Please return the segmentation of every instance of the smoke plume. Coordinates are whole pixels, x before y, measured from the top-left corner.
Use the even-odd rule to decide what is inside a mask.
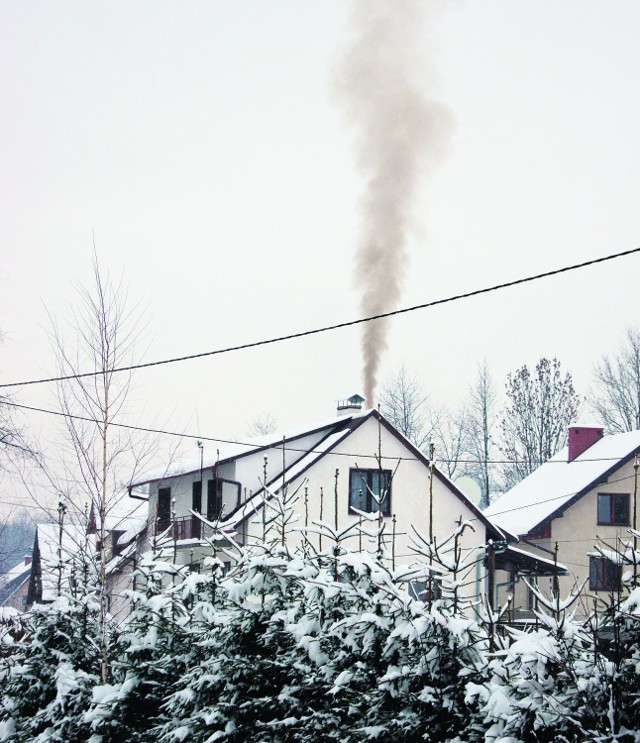
[[[451,127],[451,117],[445,107],[429,98],[430,76],[426,55],[425,24],[439,2],[435,0],[355,0],[351,23],[351,38],[336,70],[338,99],[356,133],[357,166],[366,183],[361,206],[361,230],[355,263],[355,284],[361,295],[361,311],[366,316],[387,312],[398,305],[408,260],[406,247],[414,199],[421,176],[438,162]],[[369,405],[373,405],[379,365],[387,345],[388,319],[365,323],[362,340],[364,392]]]

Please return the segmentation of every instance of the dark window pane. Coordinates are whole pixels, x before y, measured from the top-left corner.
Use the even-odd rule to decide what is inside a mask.
[[[627,495],[617,495],[613,496],[614,508],[614,523],[618,525],[629,525],[629,500]]]
[[[157,519],[158,521],[158,531],[165,531],[169,526],[171,518],[171,488],[159,488],[158,493]]]
[[[598,496],[598,524],[623,525],[629,525],[629,494],[610,494],[600,493]]]
[[[621,577],[621,566],[611,561],[604,558],[594,557],[590,557],[589,572],[589,584],[590,590],[597,591],[613,591],[620,589]]]
[[[368,493],[366,477],[366,473],[361,470],[351,470],[350,477],[350,488],[349,503],[350,507],[363,511],[367,511]]]
[[[610,495],[600,494],[598,496],[598,524],[606,524],[611,523],[611,512]]]
[[[371,513],[376,513],[381,509],[383,514],[390,515],[390,499],[391,473],[386,470],[380,471],[376,469],[351,469],[350,474],[349,497],[349,507]]]
[[[209,520],[218,519],[221,514],[221,505],[222,483],[216,478],[207,481],[207,516]]]
[[[202,509],[202,480],[198,480],[193,482],[192,487],[192,510],[200,513]]]

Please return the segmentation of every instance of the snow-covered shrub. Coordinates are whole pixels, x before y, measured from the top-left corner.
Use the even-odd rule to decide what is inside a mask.
[[[98,606],[91,593],[79,600],[63,595],[50,604],[34,607],[26,622],[26,630],[22,639],[15,644],[13,654],[0,660],[0,685],[2,696],[0,716],[4,729],[14,731],[5,740],[27,741],[84,741],[88,739],[87,730],[82,721],[82,713],[89,703],[92,687],[99,682],[101,663],[97,633]]]
[[[161,708],[175,681],[187,669],[192,650],[188,590],[192,584],[187,568],[147,555],[140,564],[136,577],[139,588],[128,592],[132,605],[132,610],[120,631],[114,650],[117,656],[112,663],[111,679],[108,684],[99,684],[93,689],[91,704],[86,704],[83,722],[89,725],[96,736],[100,735],[104,741],[127,741],[134,742],[150,740],[150,728],[164,720]]]
[[[539,626],[525,630],[507,628],[507,634],[498,639],[498,647],[487,669],[484,684],[469,684],[467,700],[479,705],[486,729],[485,741],[505,740],[566,741],[583,742],[597,737],[596,722],[606,714],[606,702],[602,694],[602,682],[593,636],[584,625],[576,620],[571,608],[577,605],[583,587],[564,600],[555,594],[548,598],[531,585],[540,607],[536,612]]]
[[[283,629],[297,616],[302,591],[294,571],[288,571],[293,559],[287,548],[273,544],[248,547],[242,552],[239,562],[221,582],[218,589],[219,603],[193,639],[194,656],[185,672],[176,682],[164,708],[168,720],[161,729],[161,739],[166,741],[187,739],[194,741],[222,739],[230,741],[261,740],[277,740],[279,727],[288,726],[289,708],[295,701],[294,679],[300,678],[294,639]]]

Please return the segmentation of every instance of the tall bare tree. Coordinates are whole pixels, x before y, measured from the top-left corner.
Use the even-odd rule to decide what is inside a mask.
[[[433,415],[429,405],[429,397],[415,376],[409,373],[404,364],[396,374],[387,379],[382,388],[379,398],[380,409],[382,413],[404,436],[419,449],[425,451],[430,444],[433,432]]]
[[[462,403],[450,410],[444,409],[431,409],[431,440],[434,445],[434,450],[439,467],[452,479],[462,474],[467,474],[468,434],[466,405]]]
[[[465,473],[474,478],[480,486],[481,492],[480,508],[484,509],[489,505],[492,488],[494,481],[494,467],[491,462],[496,445],[494,439],[494,430],[496,422],[496,394],[487,363],[485,360],[478,368],[477,378],[470,388],[466,408],[466,429],[467,435],[466,444],[470,456]]]
[[[90,287],[78,286],[79,303],[69,327],[71,337],[67,339],[59,324],[53,321],[53,346],[58,359],[60,376],[67,378],[58,384],[59,403],[63,411],[68,444],[63,462],[65,468],[63,489],[66,493],[71,507],[80,513],[88,507],[94,515],[99,544],[98,563],[100,610],[100,632],[103,682],[108,679],[109,657],[107,641],[107,602],[105,564],[107,544],[107,520],[116,495],[123,493],[123,485],[132,479],[149,454],[149,448],[138,432],[114,424],[131,422],[126,413],[126,404],[131,384],[131,372],[115,372],[118,368],[132,365],[134,347],[140,342],[140,324],[128,306],[127,290],[122,281],[113,282],[109,276],[102,274],[94,251],[92,266],[92,283]]]
[[[640,429],[640,331],[628,327],[617,355],[610,357],[605,355],[595,364],[594,373],[596,385],[596,392],[591,404],[594,411],[609,433],[620,433]]]
[[[509,489],[556,453],[566,442],[568,425],[576,419],[582,400],[575,391],[570,373],[562,374],[560,362],[556,359],[541,358],[532,373],[525,364],[514,373],[508,375],[506,385],[507,404],[501,417],[500,428],[502,441],[500,448],[508,462],[503,469],[504,485]]]
[[[416,377],[408,372],[403,365],[399,371],[385,382],[380,397],[380,407],[383,414],[403,435],[421,451],[429,455],[430,445],[434,444],[435,457],[440,467],[451,478],[460,473],[461,460],[465,457],[467,449],[466,414],[463,404],[451,411],[433,404]]]

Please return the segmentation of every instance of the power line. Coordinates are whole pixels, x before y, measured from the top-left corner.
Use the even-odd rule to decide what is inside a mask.
[[[204,352],[110,369],[109,374],[171,364],[263,346],[341,329],[369,322],[457,301],[520,285],[638,253],[640,252],[640,246],[632,249],[556,269],[466,292],[433,301],[353,320],[290,334]],[[25,386],[100,376],[103,371],[94,371],[60,376],[0,384],[0,388]]]
[[[146,433],[171,436],[182,438],[253,448],[276,448],[282,450],[282,441],[274,440],[270,443],[261,444],[254,441],[250,442],[226,439],[198,434],[192,434],[120,423],[110,422],[109,426]],[[102,425],[101,421],[89,417],[6,401],[1,404],[20,409],[52,415],[95,424]],[[435,462],[449,464],[455,462],[461,464],[484,464],[485,460],[475,459],[444,459],[436,457]],[[307,454],[316,454],[327,453],[322,449],[307,449],[284,445],[285,451]],[[331,452],[332,455],[356,458],[379,458],[374,454],[369,454],[345,452]],[[582,458],[573,464],[579,464],[595,462],[618,461],[620,457],[599,457],[597,458]],[[394,461],[415,461],[415,457],[390,456],[386,457],[383,455],[382,459],[390,459]],[[518,464],[519,460],[486,460],[487,464]],[[534,462],[538,465],[547,464],[566,464],[565,460],[549,460],[545,462]]]

